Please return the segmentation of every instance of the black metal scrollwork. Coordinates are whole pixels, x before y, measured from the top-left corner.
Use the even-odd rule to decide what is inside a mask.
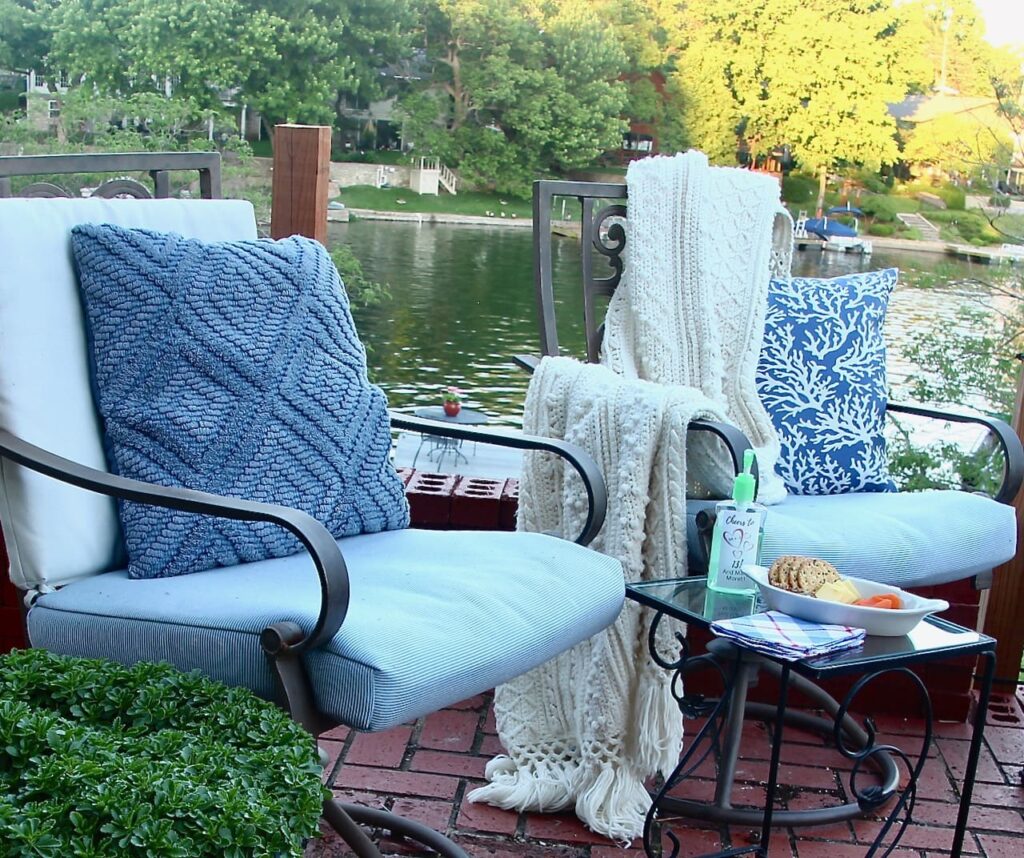
[[[602,256],[606,257],[608,265],[612,268],[612,273],[609,277],[594,280],[594,285],[601,293],[610,295],[620,282],[623,268],[622,252],[625,246],[626,238],[624,227],[621,221],[626,215],[626,206],[619,204],[604,207],[597,211],[593,220],[593,246]],[[606,222],[614,218],[620,219],[606,227]]]
[[[895,803],[867,854],[874,856],[892,828],[897,826],[893,839],[881,854],[886,857],[896,848],[911,820],[916,799],[918,778],[928,757],[928,750],[932,744],[933,717],[930,695],[921,678],[905,666],[862,676],[851,688],[836,712],[833,738],[837,751],[854,762],[849,777],[849,791],[863,811],[871,811],[881,806],[897,795]],[[899,674],[910,680],[910,684],[918,693],[921,713],[926,724],[916,761],[912,761],[909,755],[895,746],[876,743],[877,728],[871,718],[866,718],[864,723],[867,739],[860,749],[848,746],[842,726],[853,702],[865,687],[880,677],[890,674]],[[898,759],[905,768],[908,776],[907,783],[899,790],[898,779],[891,789],[874,784],[864,789],[860,788],[857,781],[862,769],[877,762],[885,762]]]
[[[72,194],[66,189],[61,186],[51,182],[40,181],[31,183],[19,191],[18,196],[25,198],[71,198]]]
[[[120,178],[105,181],[93,192],[92,196],[109,199],[120,198],[151,199],[154,195],[143,185],[134,179]]]
[[[729,714],[729,695],[724,693],[717,699],[709,699],[701,695],[685,695],[684,690],[684,677],[695,670],[709,666],[718,672],[724,689],[730,687],[740,666],[739,657],[732,661],[731,669],[710,654],[691,657],[689,645],[684,635],[677,631],[673,636],[680,646],[680,656],[673,660],[666,659],[657,649],[657,630],[664,614],[658,611],[651,622],[648,632],[648,651],[653,661],[661,668],[672,671],[671,692],[682,714],[688,718],[705,717],[704,723],[688,745],[671,774],[666,778],[654,796],[644,824],[643,843],[647,856],[661,855],[665,858],[677,858],[680,850],[680,841],[670,829],[662,830],[658,818],[663,799],[674,787],[694,773],[720,746],[720,736]],[[666,855],[659,840],[664,833],[672,848]]]

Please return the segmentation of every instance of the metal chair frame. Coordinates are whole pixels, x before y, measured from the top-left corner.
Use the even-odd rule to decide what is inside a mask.
[[[625,184],[541,180],[533,184],[534,275],[542,356],[559,356],[552,264],[553,206],[555,196],[574,198],[579,205],[581,281],[584,303],[583,320],[588,362],[598,362],[605,324],[597,317],[596,298],[611,298],[623,275],[626,234],[620,219],[626,216],[627,189]],[[727,693],[731,718],[718,748],[718,779],[713,800],[706,802],[667,799],[663,806],[667,813],[731,824],[761,824],[762,812],[733,807],[732,796],[744,717],[769,718],[776,707],[747,702],[747,691],[762,670],[778,675],[778,666],[756,654],[743,653],[741,669]],[[1004,455],[1003,479],[994,499],[1003,504],[1011,504],[1024,481],[1024,450],[1015,432],[1001,419],[952,413],[915,405],[889,402],[887,412],[912,415],[954,423],[974,423],[986,428]],[[823,808],[776,812],[772,818],[777,825],[826,824],[859,816],[864,812],[857,802]],[[749,440],[733,426],[698,420],[689,428],[714,433],[727,445],[737,473]],[[895,796],[899,778],[891,757],[882,752],[875,761],[880,778],[879,795],[883,803]],[[706,568],[710,538],[714,525],[714,501],[690,501],[699,509],[696,518]],[[712,644],[700,665],[714,666],[724,677],[735,659],[733,647]],[[823,709],[832,714],[840,712],[840,703],[811,680],[799,679],[800,689]],[[842,713],[841,728],[854,748],[869,744],[866,734],[848,714]],[[790,719],[806,728],[830,733],[833,722],[796,713]],[[516,356],[515,361],[531,372],[539,362],[536,356]],[[606,259],[610,274],[594,271],[594,250]],[[975,585],[979,590],[991,585],[991,571],[975,576]]]
[[[77,487],[124,500],[243,521],[266,521],[284,528],[297,537],[311,557],[319,579],[322,598],[316,624],[308,630],[291,621],[272,623],[261,632],[260,643],[279,685],[279,705],[315,737],[338,724],[318,710],[302,655],[330,642],[344,623],[349,604],[350,586],[344,557],[333,536],[320,522],[304,512],[279,505],[260,503],[187,489],[145,483],[86,467],[29,443],[0,428],[0,458]],[[129,155],[34,156],[30,158],[0,157],[0,197],[10,195],[10,176],[88,172],[149,170],[154,178],[156,196],[167,196],[169,169],[199,170],[203,198],[219,198],[220,161],[217,153],[146,153]],[[469,440],[524,450],[541,450],[561,456],[581,475],[588,497],[588,518],[574,542],[587,546],[603,525],[606,505],[605,482],[595,462],[582,448],[554,439],[507,435],[487,429],[446,424],[392,413],[391,427],[438,436],[457,442]],[[383,810],[326,799],[322,817],[361,858],[381,858],[381,853],[363,828],[383,829],[427,847],[449,858],[468,858],[464,850],[442,834],[422,824]],[[51,185],[32,188],[32,196],[71,196],[63,189]],[[151,196],[143,186],[135,182],[130,196]]]
[[[584,327],[588,362],[598,362],[605,323],[597,317],[596,298],[611,298],[622,277],[626,236],[623,225],[613,220],[626,216],[627,185],[618,183],[540,180],[533,185],[534,281],[539,320],[540,352],[542,356],[556,356],[561,353],[558,341],[552,267],[552,208],[555,197],[570,197],[578,201],[580,214],[580,238],[581,286],[584,302]],[[989,432],[1003,453],[1004,463],[1003,479],[994,499],[1002,503],[1010,504],[1024,481],[1024,455],[1015,432],[1006,422],[995,418],[944,411],[907,403],[888,402],[886,411],[955,423],[978,424]],[[744,452],[750,445],[741,431],[732,426],[708,421],[695,421],[690,428],[696,431],[711,431],[725,442],[738,473]],[[594,272],[594,251],[606,258],[611,273]],[[533,356],[517,356],[516,362],[528,369],[535,367],[538,359]]]

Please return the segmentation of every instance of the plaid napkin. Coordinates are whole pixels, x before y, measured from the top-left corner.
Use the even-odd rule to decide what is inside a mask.
[[[776,610],[761,613],[714,622],[710,628],[718,636],[730,639],[745,647],[767,655],[790,661],[827,654],[858,646],[865,638],[865,630],[845,626],[816,623],[792,617]]]

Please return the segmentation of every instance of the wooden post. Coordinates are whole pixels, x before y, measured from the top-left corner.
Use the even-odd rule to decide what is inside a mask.
[[[1017,551],[1015,557],[995,570],[993,586],[988,595],[983,632],[997,639],[995,676],[1001,680],[1011,679],[1016,683],[1024,651],[1024,542],[1024,490],[1017,495],[1014,501],[1017,523]],[[1018,384],[1013,425],[1018,436],[1024,440],[1024,372],[1022,372]]]
[[[315,239],[326,245],[327,237],[327,212],[330,163],[331,128],[327,126],[286,125],[276,125],[273,146],[274,154],[272,190],[271,237],[276,239],[294,235],[301,235]]]

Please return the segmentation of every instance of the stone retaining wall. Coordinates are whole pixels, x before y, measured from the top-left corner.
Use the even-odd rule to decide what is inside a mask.
[[[378,168],[382,165],[353,162],[331,162],[330,169],[330,182],[341,188],[359,185],[368,185],[375,186]],[[394,187],[406,188],[410,187],[410,174],[413,167],[406,165],[383,165],[387,177],[388,185]]]

